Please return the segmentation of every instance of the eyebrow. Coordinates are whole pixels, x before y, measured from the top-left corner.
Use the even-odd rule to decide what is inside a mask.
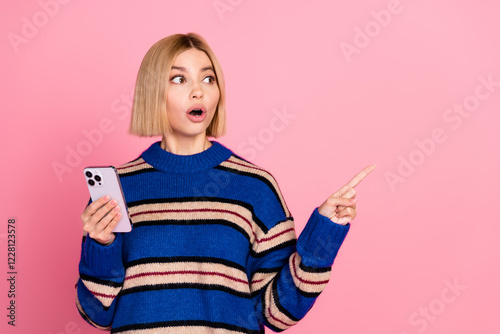
[[[173,66],[172,65],[171,69],[176,69],[184,72],[188,72],[187,71],[185,67]],[[201,70],[201,72],[208,71],[206,70],[210,70],[214,72],[215,72],[212,66],[206,66],[208,67],[203,67]]]

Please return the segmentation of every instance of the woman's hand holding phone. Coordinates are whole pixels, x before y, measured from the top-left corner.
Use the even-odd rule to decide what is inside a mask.
[[[82,214],[81,219],[83,223],[83,230],[93,239],[103,245],[109,245],[114,241],[115,237],[113,230],[118,223],[121,217],[120,208],[117,204],[117,200],[111,199],[106,195],[88,205]]]

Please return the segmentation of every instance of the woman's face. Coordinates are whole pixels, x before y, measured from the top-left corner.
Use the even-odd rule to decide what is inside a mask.
[[[175,135],[186,136],[195,136],[200,135],[205,136],[206,131],[212,120],[216,110],[220,94],[212,64],[205,52],[192,48],[181,53],[174,59],[169,78],[169,83],[166,90],[166,107],[168,120]],[[202,111],[201,115],[197,112],[189,112],[193,109],[198,109]]]

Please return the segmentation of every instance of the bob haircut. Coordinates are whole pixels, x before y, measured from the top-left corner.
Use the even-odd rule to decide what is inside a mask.
[[[225,85],[221,66],[212,50],[203,37],[195,33],[175,34],[164,38],[155,43],[148,51],[142,61],[137,77],[134,95],[129,133],[143,137],[158,136],[172,130],[167,117],[166,106],[166,89],[169,83],[168,79],[173,62],[176,56],[186,50],[193,48],[205,52],[211,62],[215,72],[216,81],[219,89],[220,95],[216,110],[212,120],[206,131],[206,135],[215,138],[224,135],[226,131]]]

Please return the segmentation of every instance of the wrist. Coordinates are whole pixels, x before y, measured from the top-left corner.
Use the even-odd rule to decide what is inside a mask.
[[[110,238],[111,239],[106,242],[107,241],[94,240],[97,242],[101,245],[103,246],[107,246],[111,245],[114,241],[115,239],[115,235],[113,234],[111,234]]]

